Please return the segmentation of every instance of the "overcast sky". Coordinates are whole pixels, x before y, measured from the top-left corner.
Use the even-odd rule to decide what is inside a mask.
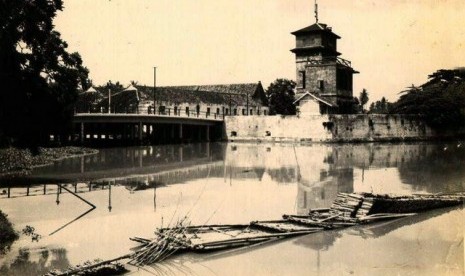
[[[180,85],[262,82],[265,88],[276,78],[287,78],[295,80],[295,57],[289,50],[295,46],[295,37],[289,33],[314,23],[313,0],[64,0],[65,8],[55,20],[56,28],[68,43],[70,50],[79,52],[90,71],[90,76],[96,85],[104,84],[107,80],[119,81],[127,85],[132,79],[142,84],[153,85],[153,66],[157,66],[157,86]],[[378,100],[383,96],[392,101],[398,98],[398,92],[413,84],[421,84],[427,80],[427,75],[440,68],[453,68],[465,65],[465,0],[319,0],[319,19],[333,28],[334,32],[342,37],[337,44],[342,57],[351,61],[354,68],[361,72],[354,78],[354,95],[358,96],[362,88],[367,88],[371,100]]]

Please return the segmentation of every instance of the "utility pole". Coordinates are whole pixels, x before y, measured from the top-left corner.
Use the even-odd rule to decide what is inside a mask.
[[[246,104],[247,112],[247,116],[249,116],[249,93],[247,90],[246,99]]]
[[[110,115],[111,111],[111,90],[109,87],[108,92],[108,112]]]
[[[232,113],[232,104],[231,100],[232,102],[231,95],[231,90],[229,93],[229,105],[230,115],[234,115]]]
[[[154,80],[153,97],[153,114],[156,115],[156,95],[155,97],[156,93],[156,71],[157,67],[153,67],[154,69]]]

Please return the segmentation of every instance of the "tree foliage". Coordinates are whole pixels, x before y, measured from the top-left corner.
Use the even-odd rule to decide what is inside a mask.
[[[294,89],[296,85],[294,81],[286,79],[278,79],[271,83],[266,92],[268,98],[269,104],[270,115],[280,114],[283,115],[296,115],[296,107],[294,103],[294,95],[295,97]]]
[[[364,104],[367,104],[369,100],[368,93],[366,89],[364,89],[360,92],[359,101],[360,104],[363,112],[365,110],[364,106],[366,105]]]
[[[337,101],[338,109],[338,113],[341,114],[357,114],[361,112],[361,106],[357,97],[353,97],[350,99],[338,99]]]
[[[428,124],[432,127],[441,130],[452,130],[465,127],[465,69],[456,69],[452,70],[440,70],[430,75],[428,82],[419,87],[412,87],[405,91],[398,101],[394,103],[392,113],[415,114],[419,114],[423,116]]]
[[[372,102],[369,109],[369,113],[382,114],[388,114],[391,112],[392,106],[393,104],[388,101],[387,101],[385,97],[382,97],[381,100],[375,101],[377,102]]]
[[[19,0],[11,1],[1,0],[0,5],[0,82],[2,86],[0,94],[0,138],[3,143],[7,142],[23,146],[35,147],[50,134],[64,134],[72,117],[73,105],[77,97],[78,89],[80,85],[84,88],[89,85],[88,77],[88,70],[82,66],[82,61],[79,53],[67,53],[67,43],[61,39],[60,34],[54,30],[53,20],[57,12],[63,9],[62,0]]]

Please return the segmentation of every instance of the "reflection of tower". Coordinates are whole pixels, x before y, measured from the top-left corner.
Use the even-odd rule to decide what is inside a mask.
[[[333,147],[330,151],[326,152],[321,163],[313,164],[315,171],[311,174],[303,174],[301,179],[298,183],[298,190],[297,194],[298,210],[299,214],[304,214],[308,213],[309,209],[326,208],[330,207],[339,192],[344,192],[349,193],[353,192],[354,177],[353,168],[350,164],[341,164],[340,156],[344,155],[339,152],[339,148]],[[319,172],[319,177],[314,176]]]
[[[297,240],[296,239],[296,244],[303,246],[307,248],[310,248],[317,251],[317,262],[318,276],[319,274],[321,259],[321,252],[326,251],[335,244],[336,240],[342,236],[341,232],[337,231],[322,231],[314,234],[305,236]]]

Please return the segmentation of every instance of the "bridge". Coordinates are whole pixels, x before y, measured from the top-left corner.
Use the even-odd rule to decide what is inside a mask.
[[[99,143],[148,143],[153,144],[168,143],[173,143],[209,141],[217,141],[222,139],[223,135],[223,125],[224,115],[214,113],[196,112],[185,113],[177,112],[172,113],[168,112],[161,112],[157,114],[117,113],[75,113],[73,120],[74,132],[74,137],[78,139],[81,144],[88,143],[98,144]]]

